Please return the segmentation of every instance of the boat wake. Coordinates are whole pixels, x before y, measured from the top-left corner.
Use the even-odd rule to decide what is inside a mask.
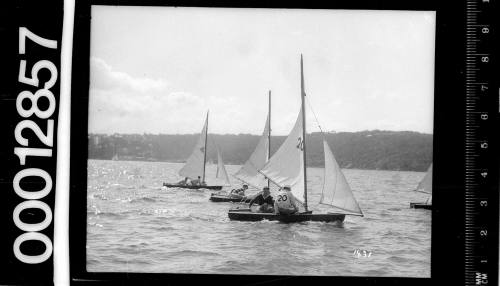
[[[140,203],[144,202],[148,203],[152,203],[157,201],[156,199],[149,197],[141,197],[137,198],[134,198],[128,201],[131,203]]]
[[[97,199],[102,200],[108,200],[108,196],[107,198],[106,194],[102,193],[93,193],[88,196],[88,198],[93,200]]]
[[[169,253],[169,256],[179,256],[183,258],[191,256],[194,257],[198,258],[201,256],[219,256],[221,255],[215,252],[204,251],[190,250],[182,250],[180,251],[176,251]]]

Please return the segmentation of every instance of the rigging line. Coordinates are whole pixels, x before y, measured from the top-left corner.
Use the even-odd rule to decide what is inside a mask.
[[[307,103],[315,118],[317,124],[321,132],[323,138],[326,142],[326,137],[321,127],[318,119],[307,96],[305,97],[307,102]],[[324,197],[324,192],[326,180],[323,180],[322,192],[321,194],[320,203],[321,205]],[[326,176],[326,168],[324,168],[324,176]],[[332,200],[333,202],[333,198],[332,196]]]
[[[251,186],[255,189],[260,190],[261,188],[257,186],[242,179],[238,177],[234,174],[232,175],[230,176],[232,176],[238,180],[246,184]]]
[[[257,171],[268,179],[276,186],[280,189],[283,187],[272,179],[268,177],[268,176],[261,172],[261,170],[257,170]]]
[[[266,180],[269,179],[265,175],[259,172],[259,168],[256,167],[253,162],[249,158],[238,171],[237,173],[232,176],[242,181],[255,187],[256,187],[256,186],[252,184],[247,182],[244,180],[237,177],[238,173],[242,170],[243,170],[247,163],[259,174],[263,176]],[[258,187],[256,188],[260,189],[260,187]]]
[[[316,122],[316,123],[318,126],[322,134],[324,134],[324,133],[321,127],[317,117],[315,113],[309,100],[308,101],[308,97],[305,97],[310,109],[312,112],[315,118]]]

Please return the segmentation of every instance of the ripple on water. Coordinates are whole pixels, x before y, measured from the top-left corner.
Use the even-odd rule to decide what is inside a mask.
[[[193,257],[199,259],[197,258],[206,257],[211,257],[220,256],[220,254],[215,252],[204,251],[192,250],[182,250],[178,251],[174,251],[169,253],[170,257],[179,257],[184,258]]]
[[[414,194],[406,191],[413,183],[417,184],[424,173],[403,172],[345,170],[346,176],[364,213],[365,217],[347,217],[343,224],[315,222],[288,224],[273,221],[245,222],[228,220],[227,211],[235,205],[224,203],[213,203],[208,200],[211,191],[161,188],[163,181],[178,181],[177,172],[183,165],[159,162],[136,162],[89,160],[89,167],[87,207],[88,226],[87,231],[87,265],[91,271],[116,271],[198,273],[221,273],[230,274],[245,273],[306,275],[401,276],[423,277],[430,274],[430,240],[431,216],[429,212],[416,212],[405,208],[408,202],[415,198]],[[320,200],[322,169],[310,168],[311,206]],[[373,251],[370,258],[353,258],[354,249]],[[214,177],[216,165],[207,165],[207,177]],[[236,172],[240,166],[226,166],[230,174]],[[241,183],[233,181],[234,186]]]
[[[93,222],[89,222],[88,224],[87,222],[87,225],[92,226],[98,227],[102,228],[103,226],[104,225],[95,222],[91,223]]]
[[[176,230],[176,228],[171,226],[152,226],[151,228],[156,231],[164,232],[168,231],[172,231]]]

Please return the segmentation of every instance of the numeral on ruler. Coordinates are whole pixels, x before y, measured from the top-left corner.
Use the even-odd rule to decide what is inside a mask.
[[[465,229],[465,261],[466,285],[488,285],[488,259],[487,245],[489,233],[488,225],[483,219],[488,212],[489,196],[487,188],[490,174],[489,165],[484,165],[491,154],[492,142],[487,127],[492,124],[490,96],[490,81],[489,74],[492,61],[490,47],[491,37],[494,32],[490,23],[489,5],[491,0],[466,0],[466,28],[465,75],[466,98],[465,111],[466,120],[465,125],[465,165],[466,169],[465,184],[465,214],[466,218]]]

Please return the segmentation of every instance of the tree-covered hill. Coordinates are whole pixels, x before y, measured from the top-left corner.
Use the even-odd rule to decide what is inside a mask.
[[[428,167],[432,160],[432,135],[406,131],[399,132],[374,130],[374,131],[329,133],[326,134],[316,133],[307,134],[307,162],[308,166],[322,167],[324,161],[322,139],[326,139],[336,158],[341,167],[345,168],[368,169],[395,170],[425,171]],[[89,134],[88,158],[93,159],[110,159],[114,157],[120,160],[138,160],[184,162],[190,154],[200,134],[175,135],[129,134],[115,134],[111,135],[97,134]],[[220,135],[216,134],[209,134],[207,160],[215,163],[217,156],[214,144],[218,146],[221,151],[226,164],[243,164],[253,151],[260,137],[256,135],[244,134],[235,135],[231,134]],[[271,153],[274,153],[285,139],[285,136],[272,136]]]

